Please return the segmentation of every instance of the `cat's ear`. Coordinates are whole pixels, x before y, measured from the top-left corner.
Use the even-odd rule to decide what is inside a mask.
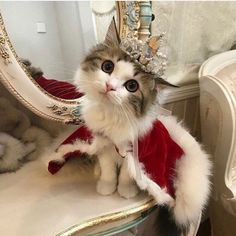
[[[108,28],[108,29],[105,39],[104,44],[108,46],[113,47],[115,46],[118,47],[120,43],[120,39],[116,25],[114,16],[113,18]]]
[[[171,87],[175,87],[177,88],[180,86],[175,85],[170,83],[164,79],[160,77],[155,77],[154,79],[157,85],[161,85],[169,87],[167,86]]]
[[[155,87],[158,92],[159,92],[165,88],[170,87],[180,88],[179,87],[179,86],[174,85],[168,82],[162,78],[160,77],[156,77],[154,78],[155,82]]]

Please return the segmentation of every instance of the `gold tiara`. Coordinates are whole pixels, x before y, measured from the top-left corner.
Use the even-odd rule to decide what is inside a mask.
[[[165,33],[160,34],[162,35],[157,36],[153,36],[149,37],[146,41],[139,40],[136,38],[130,38],[122,39],[120,44],[120,48],[133,59],[134,62],[140,65],[141,69],[148,73],[150,73],[157,76],[157,77],[161,77],[163,76],[166,69],[167,63],[167,57],[165,53],[166,49],[164,43],[163,44],[164,40]]]

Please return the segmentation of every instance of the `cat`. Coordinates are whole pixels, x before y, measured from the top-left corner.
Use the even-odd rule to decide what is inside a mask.
[[[117,166],[120,167],[118,190],[121,196],[128,198],[135,196],[139,191],[136,185],[127,172],[127,162],[115,151],[114,144],[118,147],[123,146],[149,130],[152,125],[152,121],[157,117],[150,111],[155,108],[153,105],[156,99],[157,91],[155,87],[157,82],[154,78],[150,78],[150,75],[145,73],[138,67],[133,64],[130,59],[124,52],[114,45],[114,41],[109,41],[102,44],[98,45],[85,59],[75,77],[75,81],[80,91],[85,94],[82,105],[81,112],[87,126],[95,135],[92,146],[78,142],[71,145],[65,145],[60,147],[58,151],[63,153],[78,149],[90,155],[97,154],[101,170],[101,175],[97,185],[97,191],[105,196],[112,193],[116,190],[117,182]]]
[[[26,70],[32,78],[37,79],[39,77],[43,76],[44,73],[43,72],[41,68],[33,66],[30,60],[23,58],[21,58],[20,61],[25,68]]]
[[[96,188],[98,193],[105,195],[111,194],[117,190],[122,197],[129,198],[136,196],[140,189],[145,189],[156,198],[159,204],[169,203],[173,209],[165,211],[172,214],[178,229],[198,220],[199,215],[206,203],[210,190],[209,176],[211,166],[207,156],[200,146],[178,122],[174,118],[161,116],[158,118],[164,125],[170,134],[174,138],[184,151],[183,158],[177,162],[176,167],[177,178],[174,182],[175,192],[175,201],[164,195],[159,194],[159,189],[154,190],[152,183],[147,181],[142,173],[140,181],[135,181],[133,177],[136,170],[130,166],[130,161],[134,159],[133,153],[128,151],[132,146],[133,141],[145,136],[152,128],[154,123],[157,119],[157,106],[156,99],[158,91],[158,87],[165,82],[151,74],[146,72],[138,65],[119,47],[120,43],[116,30],[110,30],[104,42],[96,46],[84,60],[81,64],[75,76],[75,83],[78,88],[84,95],[81,105],[81,114],[86,125],[93,135],[93,139],[91,143],[86,143],[78,140],[72,144],[66,144],[59,147],[57,151],[58,158],[70,152],[78,150],[91,156],[96,155],[98,159],[101,172]]]

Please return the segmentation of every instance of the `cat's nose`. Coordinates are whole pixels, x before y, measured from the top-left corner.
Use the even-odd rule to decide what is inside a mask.
[[[115,89],[111,84],[107,83],[106,84],[106,92],[113,91],[115,91]]]

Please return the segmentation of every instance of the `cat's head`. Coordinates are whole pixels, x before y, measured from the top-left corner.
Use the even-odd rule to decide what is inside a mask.
[[[127,54],[119,48],[119,38],[115,35],[113,29],[113,35],[109,32],[104,43],[97,45],[90,53],[81,64],[76,76],[75,81],[80,91],[84,93],[90,99],[104,104],[108,107],[110,106],[125,109],[137,117],[142,117],[146,114],[153,103],[155,102],[157,93],[157,85],[159,81],[152,75],[143,71],[139,65],[135,64]]]

